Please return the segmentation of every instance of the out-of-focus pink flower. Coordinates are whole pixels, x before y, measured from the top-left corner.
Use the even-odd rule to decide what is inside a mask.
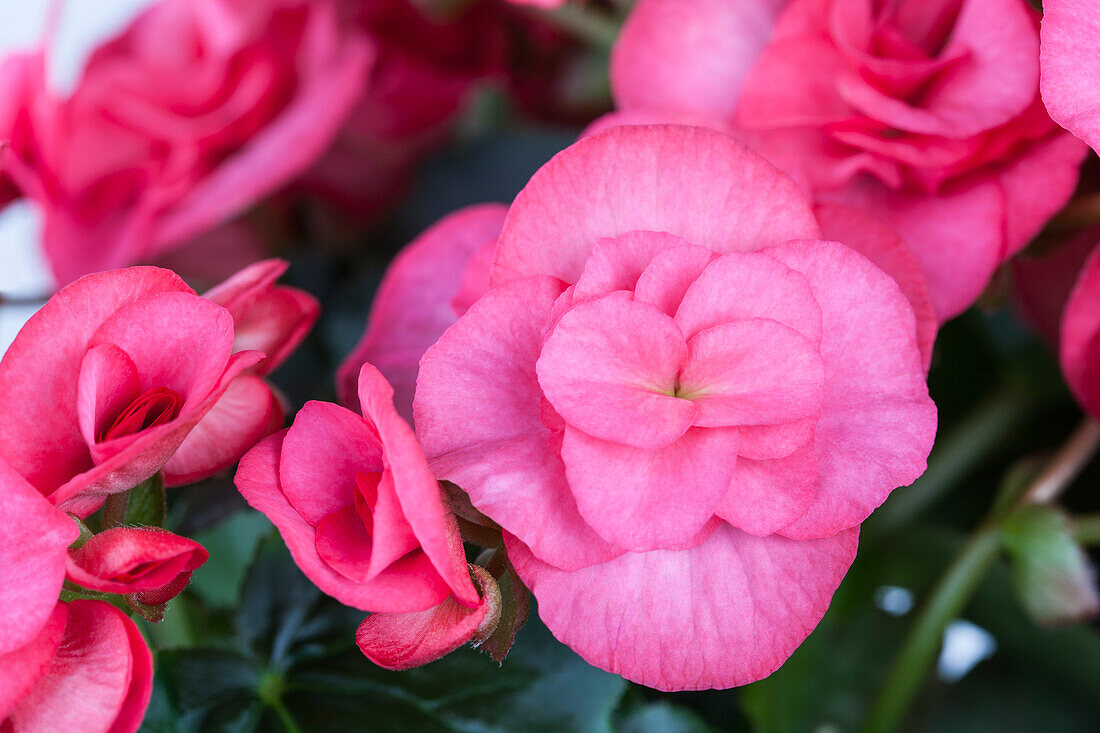
[[[187,584],[193,571],[208,559],[208,552],[197,542],[158,528],[134,527],[116,527],[95,535],[78,548],[70,551],[67,566],[67,575],[70,580],[90,590],[120,594],[137,594],[139,601],[148,605],[157,605],[165,603],[179,593]]]
[[[448,127],[478,81],[502,69],[505,50],[504,29],[496,15],[499,11],[478,2],[450,17],[432,18],[410,0],[339,0],[345,23],[370,40],[378,54],[350,116],[331,148],[301,180],[302,188],[322,195],[348,213],[368,218],[400,192],[412,164],[447,132]]]
[[[1062,319],[1060,354],[1063,371],[1067,382],[1085,411],[1100,420],[1100,247],[1096,247],[1090,256],[1070,296]]]
[[[92,733],[130,733],[139,729],[151,696],[153,671],[151,654],[135,624],[114,606],[99,600],[78,600],[56,605],[40,632],[22,648],[0,655],[0,727],[14,731],[80,730]]]
[[[275,192],[314,162],[330,143],[358,98],[373,55],[369,42],[340,23],[333,2],[321,0],[163,0],[138,17],[127,30],[94,52],[74,93],[58,99],[45,86],[41,64],[26,64],[24,83],[31,88],[24,127],[6,160],[8,173],[25,195],[38,199],[45,212],[44,248],[57,279],[64,284],[83,274],[148,260],[228,220],[262,197]]]
[[[492,255],[507,209],[504,204],[480,204],[455,211],[427,229],[401,252],[390,265],[377,291],[363,338],[338,369],[337,382],[342,403],[352,409],[358,408],[358,378],[363,364],[368,362],[375,366],[393,386],[398,413],[411,423],[413,397],[419,360],[424,353],[488,288]]]
[[[1093,226],[1073,234],[1068,240],[1058,243],[1056,247],[1044,247],[1042,251],[1034,251],[1041,248],[1030,248],[1012,261],[1012,287],[1013,299],[1024,317],[1049,344],[1056,347],[1060,340],[1061,321],[1067,301],[1089,255],[1100,238],[1100,227]]]
[[[1100,152],[1100,6],[1093,0],[1044,0],[1040,52],[1042,98],[1052,118],[1096,150]]]
[[[895,488],[921,475],[936,429],[935,409],[927,394],[912,308],[894,280],[852,249],[821,240],[818,222],[796,183],[728,135],[696,127],[622,127],[581,140],[538,171],[510,208],[497,246],[489,289],[422,358],[414,408],[417,430],[436,475],[462,486],[478,509],[502,525],[515,569],[538,598],[540,615],[554,633],[592,663],[661,690],[727,687],[757,680],[777,668],[818,622],[855,553],[859,523]]]
[[[55,607],[64,579],[68,546],[78,538],[78,528],[71,519],[45,499],[4,461],[0,458],[0,516],[5,517],[5,529],[0,535],[0,655],[5,655],[27,644],[38,634]]]
[[[223,307],[197,295],[172,272],[156,268],[139,267],[87,275],[58,292],[23,327],[0,363],[0,455],[54,504],[83,516],[96,509],[108,493],[128,490],[164,467],[201,419],[207,416],[242,372],[264,358],[259,351],[234,351],[234,317]],[[248,433],[256,427],[243,421],[229,426],[232,432]]]
[[[250,505],[267,515],[279,529],[300,569],[323,591],[346,604],[364,610],[397,613],[420,611],[436,606],[450,596],[469,609],[481,603],[470,578],[455,520],[444,504],[439,487],[409,425],[397,413],[392,403],[393,390],[369,363],[362,368],[359,384],[362,416],[330,403],[308,402],[296,416],[291,427],[263,440],[242,459],[234,481]]]
[[[1038,96],[1038,15],[1022,0],[920,0],[883,4],[862,0],[802,0],[729,3],[718,0],[640,0],[612,53],[612,83],[619,108],[647,121],[674,120],[667,115],[690,115],[737,134],[798,180],[817,200],[860,206],[899,232],[924,268],[937,314],[943,320],[965,309],[981,291],[998,265],[1025,245],[1072,194],[1085,148],[1057,128],[1045,113]]]

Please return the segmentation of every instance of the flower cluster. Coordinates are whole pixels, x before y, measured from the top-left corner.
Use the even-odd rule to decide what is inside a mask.
[[[261,255],[274,243],[291,249],[301,221],[357,232],[393,199],[418,158],[445,137],[477,84],[493,80],[535,110],[571,79],[525,77],[520,51],[575,60],[548,23],[605,24],[616,5],[595,1],[560,9],[562,0],[159,0],[91,55],[71,95],[46,84],[47,48],[0,59],[0,205],[31,198],[45,217],[41,246],[60,287],[22,327],[0,362],[0,730],[136,731],[152,696],[153,655],[132,615],[157,623],[209,554],[199,543],[164,529],[165,490],[228,474],[248,505],[271,520],[303,574],[328,596],[365,614],[354,640],[369,661],[395,671],[430,663],[470,642],[502,662],[527,619],[532,597],[548,630],[591,664],[660,691],[729,688],[760,680],[779,668],[819,623],[857,554],[861,524],[895,491],[923,475],[939,424],[927,383],[939,327],[994,289],[1000,267],[1038,237],[1057,252],[1048,262],[1016,262],[1016,297],[1056,340],[1066,382],[1085,412],[1100,420],[1100,229],[1050,221],[1074,197],[1088,145],[1100,146],[1099,24],[1085,1],[1047,0],[1044,17],[1025,0],[637,0],[610,51],[610,101],[507,202],[470,205],[438,220],[395,257],[379,283],[361,340],[335,372],[338,400],[290,404],[267,378],[303,342],[322,310],[312,294],[278,283],[289,262]],[[144,264],[186,253],[187,273],[217,282],[226,262],[244,258],[245,267],[201,295],[173,270]],[[329,373],[308,380],[330,397]]]

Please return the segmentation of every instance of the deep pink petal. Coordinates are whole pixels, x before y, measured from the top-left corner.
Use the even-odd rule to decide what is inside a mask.
[[[799,237],[817,236],[818,227],[798,186],[764,159],[728,135],[701,128],[659,125],[644,127],[619,127],[582,139],[554,157],[535,174],[509,210],[500,239],[493,275],[494,283],[532,275],[551,275],[572,284],[577,281],[594,244],[601,238],[614,237],[634,230],[667,232],[718,252],[747,251]]]
[[[523,544],[507,536],[509,556],[521,577],[537,598],[539,615],[554,634],[592,664],[650,687],[670,691],[733,687],[762,679],[780,666],[817,625],[855,555],[859,530],[849,529],[829,538],[798,542],[775,536],[755,538],[726,525],[719,527],[706,542],[687,550],[628,553],[612,561],[571,572],[560,571],[537,560]]]
[[[422,355],[458,317],[451,304],[460,287],[467,263],[478,249],[498,236],[507,210],[503,204],[482,204],[462,209],[445,217],[428,229],[398,254],[389,267],[377,291],[367,326],[361,341],[340,366],[337,378],[341,402],[352,409],[358,409],[357,388],[360,370],[365,361],[375,365],[393,385],[398,412],[407,420],[412,419],[412,403],[419,361]]]
[[[391,565],[386,571],[368,582],[355,582],[332,568],[319,555],[317,549],[315,523],[308,522],[287,499],[280,484],[279,469],[287,429],[267,438],[256,446],[242,459],[235,477],[236,486],[251,506],[266,515],[279,530],[298,567],[325,593],[347,605],[364,610],[400,613],[423,610],[438,604],[452,592],[435,571],[425,554],[416,552]]]
[[[157,268],[141,267],[90,275],[62,289],[26,323],[0,362],[0,392],[6,396],[0,403],[0,454],[10,462],[12,467],[43,493],[49,493],[75,475],[93,467],[86,443],[79,429],[77,384],[81,360],[93,335],[103,322],[119,309],[156,293],[173,292],[192,292],[176,274]]]
[[[547,399],[566,422],[594,437],[648,449],[660,448],[675,442],[692,424],[698,409],[694,403],[675,396],[678,375],[687,362],[688,348],[674,319],[648,304],[631,300],[627,293],[617,293],[574,307],[559,319],[547,338],[536,365],[539,383]]]
[[[62,512],[54,507],[4,461],[0,458],[0,516],[4,516],[6,525],[0,536],[0,654],[7,654],[30,642],[53,611],[63,582],[67,548],[79,535],[76,524]]]
[[[1042,70],[1041,79],[1042,98],[1052,118],[1087,143],[1095,150],[1100,150],[1100,17],[1092,0],[1046,0],[1043,5],[1040,56]]]
[[[134,362],[126,352],[112,344],[101,344],[89,349],[82,360],[78,382],[77,409],[80,430],[95,460],[95,446],[97,439],[121,411],[131,404],[142,392],[140,378]]]
[[[423,359],[414,409],[418,434],[436,477],[454,482],[469,494],[474,506],[531,545],[548,562],[563,567],[579,567],[615,556],[619,552],[600,538],[580,517],[569,489],[561,460],[550,447],[551,432],[540,420],[542,393],[537,381],[535,366],[549,325],[549,314],[562,290],[561,283],[551,278],[530,278],[493,289],[477,303],[428,350]]]
[[[44,674],[64,636],[68,606],[54,600],[54,605],[35,635],[23,644],[11,651],[0,654],[0,721],[5,721],[12,710],[18,703],[34,686],[40,677]]]
[[[435,661],[470,641],[479,642],[489,637],[495,629],[500,617],[501,599],[499,588],[487,571],[476,565],[469,565],[469,572],[473,574],[482,590],[475,606],[466,607],[449,598],[433,608],[418,612],[403,614],[374,613],[369,616],[358,628],[356,635],[357,644],[366,657],[383,668],[393,670],[405,670]]]
[[[689,545],[711,519],[720,500],[727,494],[737,461],[738,431],[734,428],[692,428],[671,445],[655,450],[637,448],[594,438],[571,427],[566,427],[561,452],[572,493],[586,522],[608,542],[627,549],[646,550]]]
[[[159,590],[173,583],[180,575],[189,574],[204,563],[208,557],[207,551],[197,542],[157,528],[133,527],[116,527],[95,535],[79,548],[70,551],[67,572],[69,579],[90,590],[122,594]]]
[[[168,486],[182,485],[199,480],[231,466],[249,449],[263,438],[281,428],[284,421],[283,409],[270,387],[259,377],[249,374],[241,374],[235,378],[210,410],[194,427],[172,457],[164,466],[164,478]]]
[[[697,0],[687,3],[676,0],[640,0],[633,8],[616,41],[611,58],[611,81],[617,107],[628,110],[635,109],[683,111],[708,115],[721,119],[732,117],[739,94],[741,82],[768,40],[779,0],[749,0],[743,3],[724,0]]]
[[[73,730],[78,729],[131,732],[139,727],[151,695],[152,685],[152,662],[149,650],[133,622],[111,604],[94,600],[78,600],[69,603],[64,639],[38,683],[18,704],[9,717],[13,730]]]
[[[393,401],[394,391],[381,373],[370,364],[364,364],[360,374],[358,389],[363,415],[375,425],[384,446],[383,460],[386,471],[380,486],[380,498],[391,476],[397,500],[420,545],[431,560],[440,576],[446,581],[458,602],[469,607],[477,604],[477,593],[469,578],[462,543],[454,517],[444,504],[438,480],[433,474],[421,447],[408,423],[397,414]]]
[[[817,415],[822,402],[824,370],[815,345],[793,329],[771,320],[758,318],[719,325],[699,332],[688,343],[688,362],[680,377],[680,394],[700,407],[694,424],[703,427],[782,424]]]
[[[929,397],[917,341],[912,308],[893,279],[851,249],[832,242],[793,242],[771,249],[769,253],[805,275],[823,312],[822,358],[825,368],[825,396],[816,434],[819,479],[815,501],[806,514],[783,532],[797,538],[823,537],[859,523],[897,487],[906,486],[922,474],[936,433],[937,410]]]
[[[1100,417],[1100,246],[1093,251],[1081,274],[1066,306],[1062,322],[1060,355],[1063,370],[1067,381],[1085,411],[1096,417]]]

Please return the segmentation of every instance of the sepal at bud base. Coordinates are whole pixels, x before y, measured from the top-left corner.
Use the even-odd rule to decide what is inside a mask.
[[[1100,594],[1097,589],[1095,573],[1085,553],[1075,540],[1067,516],[1058,507],[1030,505],[1020,508],[1006,519],[1003,528],[1003,543],[1011,557],[1014,583],[1022,604],[1035,623],[1045,626],[1064,625],[1094,618],[1100,611]]]
[[[516,635],[526,622],[530,609],[530,592],[522,582],[511,565],[504,549],[487,551],[485,567],[495,578],[501,594],[501,607],[500,620],[495,631],[479,648],[497,662],[502,663],[514,644]]]
[[[468,642],[478,645],[490,637],[497,628],[501,610],[501,594],[496,582],[485,568],[470,564],[469,568],[479,595],[479,604],[473,608],[464,607],[450,597],[433,607],[423,611],[407,613],[373,613],[357,629],[356,640],[360,649],[369,660],[386,669],[406,670],[437,660]]]

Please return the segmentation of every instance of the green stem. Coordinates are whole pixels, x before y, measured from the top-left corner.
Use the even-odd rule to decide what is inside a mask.
[[[1083,545],[1089,546],[1094,545],[1100,545],[1100,514],[1091,514],[1075,517],[1072,521],[1073,532],[1076,540]]]
[[[274,710],[287,733],[303,733],[281,699],[277,698],[268,702],[268,705]]]
[[[107,497],[104,503],[103,516],[103,528],[106,529],[122,526],[125,522],[126,511],[130,494],[129,490],[111,494]]]
[[[1017,430],[1029,420],[1038,404],[1037,400],[1014,387],[996,390],[940,441],[930,456],[927,471],[912,486],[895,491],[889,500],[873,516],[866,525],[865,536],[889,536],[931,507],[950,490],[958,485],[985,460],[1003,447],[1005,441]]]
[[[1000,531],[996,526],[986,525],[972,536],[933,591],[897,657],[869,713],[863,728],[864,733],[888,732],[897,730],[913,698],[923,684],[928,669],[939,652],[944,631],[949,623],[960,614],[977,586],[996,560],[1000,544]]]
[[[1023,495],[1020,503],[1048,504],[1056,500],[1089,462],[1100,446],[1100,423],[1087,417],[1075,430]]]
[[[537,12],[538,17],[568,34],[600,48],[610,49],[619,34],[620,24],[612,17],[579,4],[569,3],[553,10]]]

